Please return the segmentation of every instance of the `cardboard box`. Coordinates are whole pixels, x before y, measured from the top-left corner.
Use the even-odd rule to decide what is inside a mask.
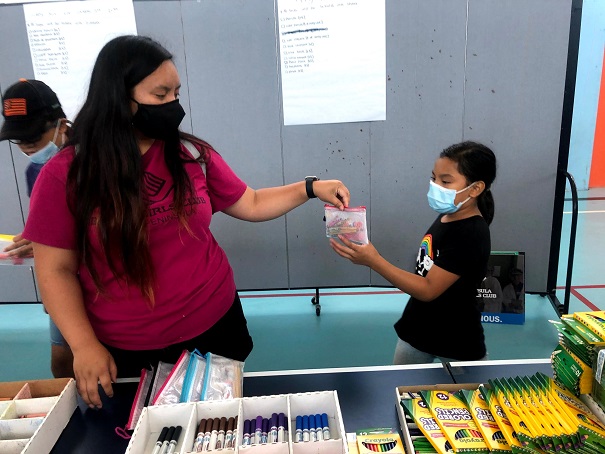
[[[77,405],[77,392],[74,379],[51,379],[0,383],[0,397],[12,399],[0,402],[0,451],[4,454],[42,454],[50,452],[65,427],[69,421]],[[26,418],[19,418],[24,415],[36,414],[45,412],[45,416]],[[18,396],[31,396],[31,398],[14,398]]]
[[[227,400],[195,402],[171,405],[152,406],[144,408],[135,428],[125,454],[150,454],[163,427],[181,425],[182,432],[174,453],[187,454],[194,452],[193,445],[198,434],[198,427],[201,419],[237,416],[236,441],[234,449],[222,449],[221,453],[303,454],[319,453],[332,454],[348,454],[343,422],[336,391],[318,392],[251,397]],[[261,445],[242,447],[244,421],[259,416],[270,417],[272,413],[285,413],[289,422],[287,439],[282,443],[270,443]],[[331,439],[318,442],[293,443],[293,438],[295,427],[296,415],[327,413]]]
[[[480,384],[478,382],[473,384],[439,384],[429,385],[407,386],[400,386],[395,389],[396,395],[396,407],[405,446],[407,453],[414,453],[413,443],[406,422],[405,412],[400,404],[402,394],[408,392],[418,392],[424,390],[433,390],[456,391],[463,389],[473,390],[478,388]]]

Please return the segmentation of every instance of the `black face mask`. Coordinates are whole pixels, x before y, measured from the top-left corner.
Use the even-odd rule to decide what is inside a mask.
[[[132,121],[133,125],[142,133],[147,137],[152,138],[165,140],[172,137],[177,134],[178,128],[184,117],[185,113],[178,99],[167,103],[155,105],[146,104],[142,104],[133,99],[138,105],[138,110],[134,115]]]

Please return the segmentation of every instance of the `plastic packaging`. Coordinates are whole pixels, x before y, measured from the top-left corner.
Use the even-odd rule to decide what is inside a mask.
[[[325,205],[326,236],[330,238],[337,238],[341,235],[353,242],[360,244],[368,244],[368,239],[366,216],[366,206],[348,207],[342,211],[336,207],[329,205]]]
[[[176,363],[170,373],[154,400],[152,405],[157,405],[174,404],[179,403],[183,386],[184,380],[187,370],[191,353],[186,350],[184,350]]]
[[[244,363],[239,361],[223,357],[209,352],[206,356],[206,373],[202,393],[201,400],[219,400],[237,398],[243,397],[243,373]]]
[[[206,358],[197,349],[192,352],[190,357],[188,366],[183,385],[180,402],[193,402],[201,400],[201,396],[206,369]]]

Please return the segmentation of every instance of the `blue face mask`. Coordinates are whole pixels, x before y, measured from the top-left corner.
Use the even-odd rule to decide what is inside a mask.
[[[456,205],[454,202],[457,194],[465,191],[471,187],[474,183],[461,190],[457,191],[453,189],[448,189],[441,186],[430,180],[430,187],[427,195],[429,206],[438,213],[445,214],[450,214],[455,212],[472,197],[469,197]]]
[[[25,154],[30,160],[33,163],[42,165],[49,161],[59,150],[59,147],[55,143],[59,131],[60,123],[60,119],[57,124],[53,138],[48,144],[33,154]]]
[[[35,153],[27,156],[31,162],[37,164],[44,164],[50,160],[59,150],[58,146],[54,142],[50,141],[47,145]]]

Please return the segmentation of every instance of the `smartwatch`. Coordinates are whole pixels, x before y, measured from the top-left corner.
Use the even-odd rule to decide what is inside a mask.
[[[315,176],[306,176],[305,179],[306,186],[305,187],[306,189],[306,193],[309,199],[318,197],[314,194],[313,188],[313,182],[319,180],[319,178]]]

